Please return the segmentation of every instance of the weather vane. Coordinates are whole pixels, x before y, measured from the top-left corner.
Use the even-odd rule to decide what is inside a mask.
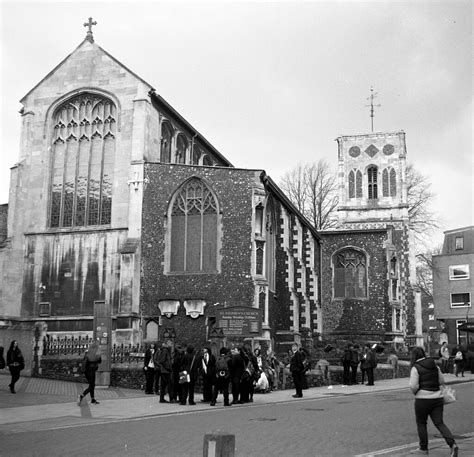
[[[374,99],[377,97],[378,93],[374,93],[373,91],[373,87],[371,87],[371,93],[370,97],[367,98],[367,100],[370,100],[370,105],[364,105],[371,108],[370,112],[371,122],[371,130],[373,133],[374,129],[373,125],[374,111],[374,107],[378,107],[382,106],[380,104],[374,105]]]
[[[88,30],[86,35],[86,39],[92,43],[94,42],[92,31],[92,26],[98,25],[97,24],[97,22],[92,20],[92,17],[89,17],[88,22],[86,22],[82,25],[85,27],[88,27]]]

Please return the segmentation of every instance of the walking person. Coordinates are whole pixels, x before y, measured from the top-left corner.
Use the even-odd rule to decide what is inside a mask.
[[[146,382],[145,393],[148,394],[153,394],[153,390],[155,385],[155,363],[154,358],[156,350],[155,343],[151,343],[149,348],[145,351],[144,364],[144,368],[143,368],[145,375]]]
[[[99,343],[96,339],[90,345],[84,357],[85,361],[85,369],[84,374],[88,382],[88,386],[78,398],[78,405],[80,406],[83,399],[87,394],[90,394],[91,400],[91,404],[96,405],[100,403],[95,399],[95,383],[96,373],[100,364],[102,360],[100,352]]]
[[[10,391],[12,394],[16,394],[15,387],[15,383],[19,380],[20,376],[20,372],[24,369],[24,358],[16,340],[13,340],[7,353],[7,365],[9,368],[11,375],[11,382],[9,385]]]
[[[427,420],[429,415],[434,425],[439,431],[452,451],[450,457],[458,457],[458,447],[451,432],[443,421],[443,394],[439,387],[445,383],[443,374],[432,358],[426,358],[424,349],[420,347],[415,347],[412,352],[411,357],[411,368],[409,386],[415,397],[415,402],[414,406],[417,428],[419,439],[419,449],[412,453],[420,455],[428,455],[428,443]]]
[[[439,350],[439,355],[441,363],[441,370],[443,374],[449,373],[449,363],[450,355],[448,346],[446,341],[444,342],[443,342]]]
[[[302,390],[303,386],[304,367],[303,360],[303,356],[296,343],[292,345],[292,356],[290,362],[290,370],[293,380],[295,387],[296,393],[292,396],[295,398],[302,398],[303,396]]]
[[[194,396],[195,383],[196,383],[198,376],[198,363],[194,348],[192,345],[188,345],[186,348],[185,354],[182,356],[180,366],[180,373],[186,372],[189,376],[189,382],[181,383],[180,405],[186,405],[186,401],[188,401],[189,405],[195,405]]]

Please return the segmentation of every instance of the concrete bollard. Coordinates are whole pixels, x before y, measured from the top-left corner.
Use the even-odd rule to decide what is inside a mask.
[[[235,435],[225,432],[217,430],[217,431],[211,433],[204,436],[203,457],[234,457],[235,453]]]

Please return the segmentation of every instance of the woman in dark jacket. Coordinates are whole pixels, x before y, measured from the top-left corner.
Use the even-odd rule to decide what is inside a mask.
[[[445,383],[443,375],[433,359],[426,357],[424,349],[420,347],[413,348],[411,359],[411,368],[409,385],[411,390],[415,396],[415,412],[417,428],[419,439],[419,448],[418,453],[421,455],[428,455],[428,444],[427,421],[429,415],[433,423],[439,431],[451,449],[451,457],[458,457],[458,448],[452,434],[443,421],[443,394],[439,387]]]
[[[185,405],[187,400],[189,403],[189,405],[195,405],[194,396],[195,383],[198,377],[198,359],[195,354],[194,347],[190,345],[188,345],[184,354],[181,359],[179,370],[180,373],[186,372],[189,376],[189,382],[181,383],[181,389],[180,404]]]
[[[90,345],[84,357],[85,361],[85,370],[84,374],[89,384],[88,386],[78,398],[78,405],[80,406],[83,398],[89,393],[91,398],[91,403],[96,405],[100,403],[95,399],[95,381],[96,373],[100,364],[102,361],[99,348],[99,341],[93,341]]]
[[[17,341],[13,340],[7,353],[7,364],[9,368],[11,375],[11,382],[9,386],[11,393],[16,393],[14,387],[16,383],[20,377],[20,372],[24,367],[24,359],[20,349],[19,349]]]

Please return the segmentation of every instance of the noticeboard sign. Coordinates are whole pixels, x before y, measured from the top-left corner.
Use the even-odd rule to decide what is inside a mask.
[[[256,336],[261,333],[262,317],[262,310],[249,307],[239,307],[235,306],[216,310],[216,326],[222,329],[225,336],[243,336],[245,337]]]

